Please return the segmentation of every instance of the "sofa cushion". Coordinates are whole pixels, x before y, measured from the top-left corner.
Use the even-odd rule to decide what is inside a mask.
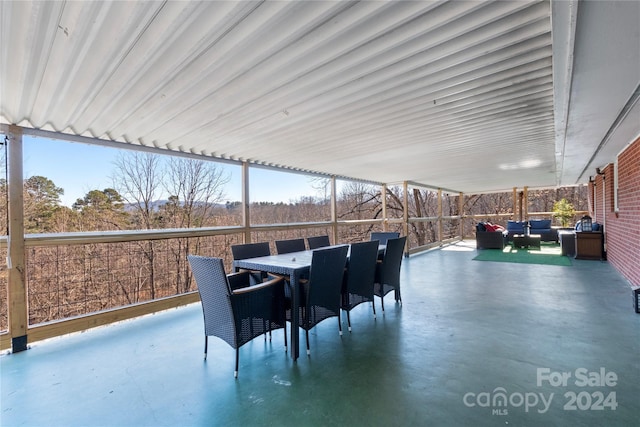
[[[476,225],[477,230],[482,232],[486,231],[486,228],[484,223],[480,222]]]
[[[553,229],[549,228],[543,228],[537,229],[531,228],[530,231],[531,234],[536,234],[551,233]]]
[[[546,220],[529,220],[529,224],[531,228],[531,230],[538,230],[543,229],[550,230],[551,228],[551,220],[544,219]]]
[[[507,227],[507,231],[517,234],[522,234],[524,231],[524,222],[520,221],[518,221],[508,220]]]

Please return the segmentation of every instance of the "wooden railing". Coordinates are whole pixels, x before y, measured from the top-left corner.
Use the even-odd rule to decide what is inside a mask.
[[[230,245],[244,241],[247,235],[253,241],[273,241],[280,238],[301,237],[317,234],[328,234],[338,236],[331,241],[347,243],[368,238],[368,232],[402,228],[409,237],[406,250],[407,256],[473,235],[473,228],[464,222],[484,220],[488,217],[506,220],[512,218],[514,214],[447,216],[402,219],[397,218],[243,226],[229,226],[189,229],[145,230],[25,235],[26,252],[25,279],[29,311],[28,341],[32,342],[140,316],[199,301],[185,261],[187,251],[213,256],[219,256],[226,260],[226,268],[231,268]],[[5,297],[0,308],[0,350],[11,349],[12,339],[8,329],[10,312]],[[6,264],[0,267],[0,292],[7,296],[8,286]],[[82,277],[70,278],[64,274],[82,265]],[[0,254],[7,256],[7,236],[0,238]],[[552,217],[550,212],[529,212],[530,217]],[[148,245],[156,260],[145,253],[144,245]],[[82,294],[83,299],[75,300],[72,294]],[[176,252],[177,241],[181,244],[182,252]],[[152,292],[149,280],[157,281]],[[125,266],[120,259],[124,256],[127,261]],[[585,212],[577,212],[579,218]]]

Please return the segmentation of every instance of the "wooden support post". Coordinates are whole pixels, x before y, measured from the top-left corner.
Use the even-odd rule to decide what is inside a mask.
[[[513,214],[512,218],[514,221],[517,220],[518,197],[517,188],[515,187],[513,187],[513,193],[512,197],[513,205]]]
[[[464,195],[461,191],[459,194],[458,208],[459,224],[459,231],[461,240],[463,240],[465,236],[464,233],[464,211],[463,213],[464,207]]]
[[[388,231],[388,227],[387,206],[387,202],[386,204],[387,198],[386,199],[387,193],[387,188],[386,184],[382,184],[381,193],[382,211],[383,227],[383,231]]]
[[[409,255],[408,254],[409,240],[408,242],[409,224],[408,218],[409,220],[408,207],[409,206],[408,199],[408,182],[404,180],[403,185],[403,232],[404,236],[407,236],[407,240],[405,248],[405,256]]]
[[[23,152],[22,129],[17,126],[11,125],[7,135],[8,153],[7,157],[8,173],[8,211],[9,215],[8,228],[8,255],[7,259],[8,281],[8,303],[9,331],[12,341],[12,352],[19,352],[27,349],[28,340],[27,336],[28,322],[27,293],[25,275],[25,260],[23,186]]]
[[[528,211],[528,188],[526,185],[523,190],[523,196],[524,216],[524,220],[527,220],[527,222],[529,218]]]
[[[245,160],[242,164],[242,224],[244,228],[244,243],[251,243],[250,221],[250,203],[249,180],[249,163]]]
[[[518,208],[519,214],[519,221],[523,221],[524,220],[523,209],[523,192],[519,192],[518,194],[518,198],[519,210]]]
[[[335,245],[339,242],[339,238],[337,218],[337,190],[336,177],[332,175],[331,180],[331,217],[332,225],[333,241]]]
[[[443,236],[443,220],[442,215],[443,217],[442,189],[438,189],[438,195],[437,212],[438,220],[437,218],[438,224],[438,241],[441,245],[442,244]]]

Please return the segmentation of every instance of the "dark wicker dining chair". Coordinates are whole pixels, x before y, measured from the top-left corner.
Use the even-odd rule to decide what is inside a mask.
[[[338,317],[338,325],[340,336],[342,332],[340,320],[341,292],[344,272],[347,259],[348,245],[329,248],[323,248],[313,251],[309,277],[300,281],[300,325],[305,331],[307,354],[310,355],[309,330],[324,320],[331,317]]]
[[[306,251],[306,247],[304,238],[300,238],[296,239],[280,240],[275,241],[276,250],[278,254],[283,254],[302,251]]]
[[[378,254],[378,241],[371,241],[351,244],[350,254],[348,263],[343,280],[342,301],[341,306],[342,310],[347,312],[348,329],[351,333],[350,311],[359,304],[370,301],[372,305],[374,320],[376,316],[374,297],[374,285]]]
[[[386,244],[388,239],[394,238],[398,238],[400,237],[400,233],[396,232],[371,232],[370,235],[370,240],[378,240],[380,244]]]
[[[269,242],[260,242],[256,243],[237,244],[231,246],[232,255],[234,260],[240,260],[271,255]],[[262,282],[268,278],[268,274],[266,272],[258,271],[250,271],[252,280],[252,284],[256,284]]]
[[[204,358],[207,359],[208,337],[215,336],[225,341],[236,351],[234,375],[237,379],[239,366],[239,348],[256,337],[281,327],[284,331],[285,352],[287,347],[286,326],[286,313],[283,278],[278,278],[253,286],[248,286],[249,272],[242,272],[226,275],[222,259],[218,258],[188,255],[188,260],[199,292],[203,310],[205,341]]]
[[[311,250],[320,248],[330,246],[330,240],[328,235],[323,235],[319,236],[307,237],[307,241],[309,249]]]
[[[379,260],[377,265],[374,292],[375,295],[381,298],[381,305],[384,314],[384,296],[391,291],[395,291],[395,302],[401,302],[400,281],[400,269],[406,241],[406,236],[399,238],[392,238],[387,241],[385,251],[382,260]]]

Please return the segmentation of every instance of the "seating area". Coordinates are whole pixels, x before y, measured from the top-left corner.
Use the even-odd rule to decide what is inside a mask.
[[[310,356],[309,331],[329,317],[338,317],[338,332],[342,335],[342,311],[346,312],[348,327],[351,332],[350,311],[363,302],[371,302],[375,320],[375,296],[380,298],[383,314],[385,295],[394,290],[395,302],[401,302],[400,281],[400,270],[407,237],[398,237],[393,233],[373,237],[367,242],[329,246],[328,236],[307,237],[308,251],[302,238],[274,241],[278,254],[271,256],[269,242],[238,244],[231,247],[234,260],[234,273],[225,274],[223,259],[190,255],[188,259],[201,299],[205,326],[205,360],[207,356],[208,336],[220,337],[236,350],[236,367],[233,375],[238,376],[239,347],[261,335],[271,334],[272,330],[284,328],[287,320],[291,325],[291,359],[297,360],[299,352],[298,328],[304,329],[307,352]]]
[[[509,244],[514,242],[514,236],[519,235],[535,235],[540,237],[540,242],[552,242],[559,243],[559,229],[552,227],[552,221],[548,219],[531,219],[527,221],[520,221],[508,220],[506,227],[485,222],[480,222],[476,224],[476,247],[479,249],[503,249]]]

